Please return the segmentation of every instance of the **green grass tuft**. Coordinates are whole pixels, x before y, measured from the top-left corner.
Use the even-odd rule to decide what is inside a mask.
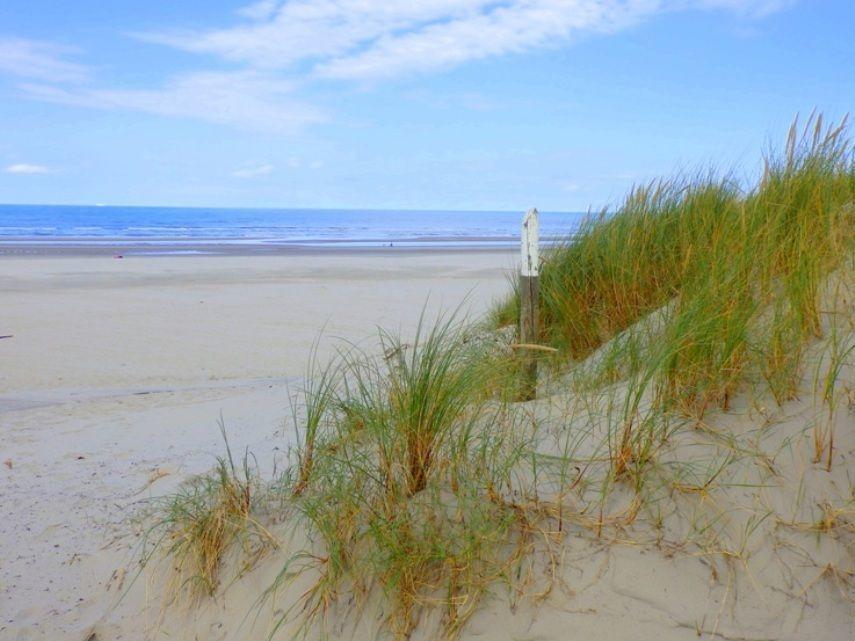
[[[801,524],[793,515],[786,521],[762,503],[739,510],[719,508],[730,481],[740,491],[773,486],[777,453],[794,445],[787,439],[770,453],[762,448],[766,423],[743,434],[716,433],[703,424],[711,408],[728,409],[735,394],[758,387],[782,405],[802,391],[806,358],[817,338],[829,333],[813,382],[825,419],[812,425],[814,459],[830,471],[834,454],[834,418],[842,396],[839,381],[852,354],[852,314],[845,312],[855,244],[855,160],[844,123],[828,125],[813,115],[802,128],[794,124],[782,153],[768,156],[759,184],[749,186],[711,172],[636,186],[618,208],[587,220],[576,235],[547,252],[540,279],[541,343],[559,350],[548,358],[552,398],[518,405],[519,365],[510,337],[497,329],[517,322],[520,306],[514,280],[509,297],[487,314],[488,331],[450,315],[430,324],[423,316],[413,338],[380,330],[378,351],[347,348],[326,366],[318,363],[314,346],[295,419],[299,442],[293,466],[271,486],[262,482],[246,457],[238,470],[229,451],[214,473],[196,478],[159,505],[158,544],[173,562],[180,585],[215,592],[223,557],[239,546],[244,569],[275,543],[258,518],[275,504],[310,540],[291,554],[267,596],[308,571],[316,578],[299,602],[286,609],[274,633],[297,611],[305,634],[346,596],[362,607],[379,593],[389,628],[405,639],[430,609],[440,609],[445,635],[455,637],[492,585],[504,583],[519,593],[532,594],[532,551],[544,552],[546,577],[554,576],[562,537],[570,527],[599,536],[609,528],[623,540],[636,520],[643,520],[656,545],[664,544],[664,532],[699,555],[746,562],[750,540],[768,532],[766,520]],[[850,508],[826,502],[821,517],[810,516],[811,530],[831,533],[849,525]],[[774,420],[764,406],[756,409],[761,421]],[[732,467],[747,478],[728,478]]]

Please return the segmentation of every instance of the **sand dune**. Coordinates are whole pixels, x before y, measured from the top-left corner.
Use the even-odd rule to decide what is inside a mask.
[[[350,257],[336,265],[319,256],[310,266],[288,259],[234,258],[151,259],[121,263],[86,258],[0,261],[4,276],[2,332],[15,335],[0,346],[2,371],[3,493],[6,518],[0,522],[1,639],[209,639],[263,641],[288,607],[298,602],[314,577],[309,571],[260,606],[257,600],[295,550],[305,543],[288,523],[268,524],[281,545],[248,573],[238,574],[230,558],[218,593],[193,602],[168,603],[169,561],[151,563],[138,575],[138,516],[149,500],[175,489],[187,476],[207,470],[223,448],[216,420],[222,415],[233,449],[253,451],[266,471],[283,458],[289,444],[287,384],[301,373],[318,326],[328,319],[327,333],[355,341],[371,335],[375,321],[411,331],[429,292],[432,307],[457,305],[465,298],[476,312],[505,288],[506,254],[413,255],[391,260],[384,257]],[[735,398],[727,412],[710,412],[702,426],[679,431],[661,456],[664,466],[729,459],[730,463],[708,495],[690,483],[664,486],[669,506],[659,530],[641,522],[601,532],[583,525],[587,517],[569,518],[555,577],[545,555],[535,553],[526,566],[528,589],[518,592],[498,584],[463,628],[462,639],[583,639],[687,641],[700,637],[755,641],[773,639],[837,641],[855,636],[851,471],[855,448],[852,399],[841,397],[833,422],[837,441],[833,471],[811,462],[811,426],[825,418],[826,408],[811,401],[812,377],[824,347],[814,344],[799,396],[780,407],[749,390]],[[372,593],[357,609],[350,597],[332,605],[322,624],[300,631],[300,616],[289,618],[280,638],[306,632],[307,638],[364,639],[386,635],[384,601]],[[541,446],[549,452],[583,429],[597,429],[592,407],[578,407],[558,386],[524,408],[550,428]],[[716,523],[717,537],[694,548],[680,543],[685,523]],[[443,623],[428,610],[411,639],[438,639]],[[631,494],[615,491],[607,507],[617,515],[632,504]],[[840,374],[842,394],[854,387],[851,362]],[[531,598],[537,585],[553,587],[543,599]]]
[[[376,324],[412,329],[426,301],[430,310],[466,304],[476,313],[505,288],[504,270],[512,261],[507,252],[396,253],[392,255],[173,257],[111,259],[106,257],[0,259],[0,335],[13,335],[0,341],[0,431],[3,435],[0,471],[4,517],[0,523],[0,639],[77,639],[103,615],[111,573],[127,564],[122,544],[118,551],[104,545],[129,530],[127,519],[145,498],[170,490],[189,475],[208,469],[223,447],[217,422],[222,413],[233,447],[269,454],[288,447],[291,431],[283,433],[283,419],[289,414],[286,383],[303,372],[312,342],[323,325],[327,336],[358,341],[374,335]],[[143,627],[129,620],[123,639],[142,639]],[[324,341],[323,350],[332,350],[334,340]]]

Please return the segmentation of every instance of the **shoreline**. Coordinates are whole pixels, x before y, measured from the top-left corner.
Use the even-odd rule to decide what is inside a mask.
[[[31,239],[11,240],[0,240],[0,258],[31,257],[84,257],[88,256],[159,257],[292,256],[338,255],[363,256],[413,254],[510,253],[518,250],[519,239],[479,238],[365,240],[285,241],[269,242],[232,240],[202,240],[148,239],[144,241],[129,239],[81,239],[40,241]]]

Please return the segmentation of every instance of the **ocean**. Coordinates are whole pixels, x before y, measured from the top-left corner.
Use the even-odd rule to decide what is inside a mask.
[[[43,244],[132,245],[207,246],[244,244],[349,247],[490,247],[514,246],[518,243],[523,212],[374,210],[251,209],[92,206],[0,205],[0,244]],[[585,215],[581,213],[542,212],[540,217],[541,237],[546,239],[571,235]]]

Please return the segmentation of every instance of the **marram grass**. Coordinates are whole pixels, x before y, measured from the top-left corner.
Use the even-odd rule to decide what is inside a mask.
[[[834,452],[833,420],[841,399],[837,382],[852,351],[852,312],[839,317],[821,306],[834,275],[836,300],[851,296],[855,221],[855,161],[845,125],[829,126],[814,116],[802,127],[794,125],[782,153],[767,157],[762,178],[752,187],[713,173],[657,181],[634,188],[618,208],[587,220],[575,236],[548,252],[540,274],[541,342],[558,350],[548,388],[563,409],[513,403],[519,383],[517,361],[498,328],[516,323],[519,304],[515,290],[487,316],[493,334],[453,316],[421,322],[413,338],[380,331],[378,353],[348,347],[326,366],[312,356],[295,422],[299,441],[294,463],[283,476],[265,484],[247,463],[238,471],[228,455],[212,475],[199,477],[159,505],[158,543],[177,569],[178,586],[215,592],[228,550],[238,548],[244,570],[277,542],[261,524],[271,512],[308,535],[307,547],[292,551],[265,597],[274,598],[292,580],[307,573],[316,578],[297,603],[287,604],[272,636],[297,619],[308,636],[346,595],[360,608],[379,593],[388,630],[405,639],[430,611],[440,611],[445,635],[454,638],[477,608],[480,598],[498,583],[536,599],[550,590],[532,577],[553,577],[562,538],[571,527],[600,535],[611,528],[622,536],[640,519],[659,545],[666,522],[697,555],[746,562],[749,539],[758,535],[771,512],[758,504],[739,523],[713,500],[730,468],[751,460],[758,488],[773,475],[770,455],[742,434],[715,434],[698,459],[684,460],[669,449],[675,440],[700,439],[704,431],[695,429],[713,407],[727,410],[736,393],[759,387],[780,404],[798,394],[810,346],[827,331],[826,346],[814,375],[814,391],[827,417],[813,428],[814,461],[831,469]],[[817,533],[848,527],[849,508],[831,506]]]
[[[337,594],[346,589],[365,595],[375,583],[395,606],[388,625],[400,636],[408,636],[426,604],[442,604],[446,609],[448,631],[460,628],[485,588],[502,576],[517,557],[519,545],[504,549],[502,545],[514,531],[521,541],[530,535],[522,508],[507,501],[508,490],[516,485],[512,472],[527,449],[526,431],[517,428],[501,403],[491,401],[484,390],[493,384],[483,344],[473,340],[454,316],[431,325],[422,322],[410,344],[387,332],[381,332],[382,358],[352,350],[341,359],[339,394],[327,418],[328,431],[317,436],[312,477],[295,508],[320,547],[313,568],[320,578],[305,595],[304,612],[321,617]],[[277,585],[292,577],[291,567],[284,569]]]
[[[803,128],[794,123],[783,153],[767,157],[761,181],[752,187],[740,186],[733,178],[706,173],[697,177],[659,180],[633,189],[618,209],[587,220],[574,238],[548,252],[542,267],[540,293],[542,341],[563,351],[565,359],[582,359],[656,310],[665,314],[655,331],[638,338],[656,353],[639,362],[628,354],[613,354],[613,360],[629,363],[630,374],[655,364],[656,370],[647,377],[662,403],[675,404],[700,417],[709,406],[727,407],[730,396],[747,376],[762,375],[779,401],[788,399],[799,373],[804,345],[820,334],[819,289],[823,278],[851,257],[855,233],[855,161],[845,125],[826,125],[819,116],[810,118]],[[515,323],[519,305],[515,294],[490,314],[495,324]]]
[[[276,546],[276,541],[258,517],[266,488],[247,452],[237,466],[226,438],[225,427],[221,419],[220,426],[226,449],[226,456],[218,458],[216,467],[210,472],[191,478],[174,494],[158,500],[155,505],[153,522],[147,530],[142,547],[144,564],[158,551],[165,552],[171,561],[172,571],[165,602],[173,602],[185,598],[192,601],[203,595],[213,595],[221,583],[221,567],[228,552],[236,546],[240,548],[242,561],[238,563],[238,573],[249,568],[270,549]]]

